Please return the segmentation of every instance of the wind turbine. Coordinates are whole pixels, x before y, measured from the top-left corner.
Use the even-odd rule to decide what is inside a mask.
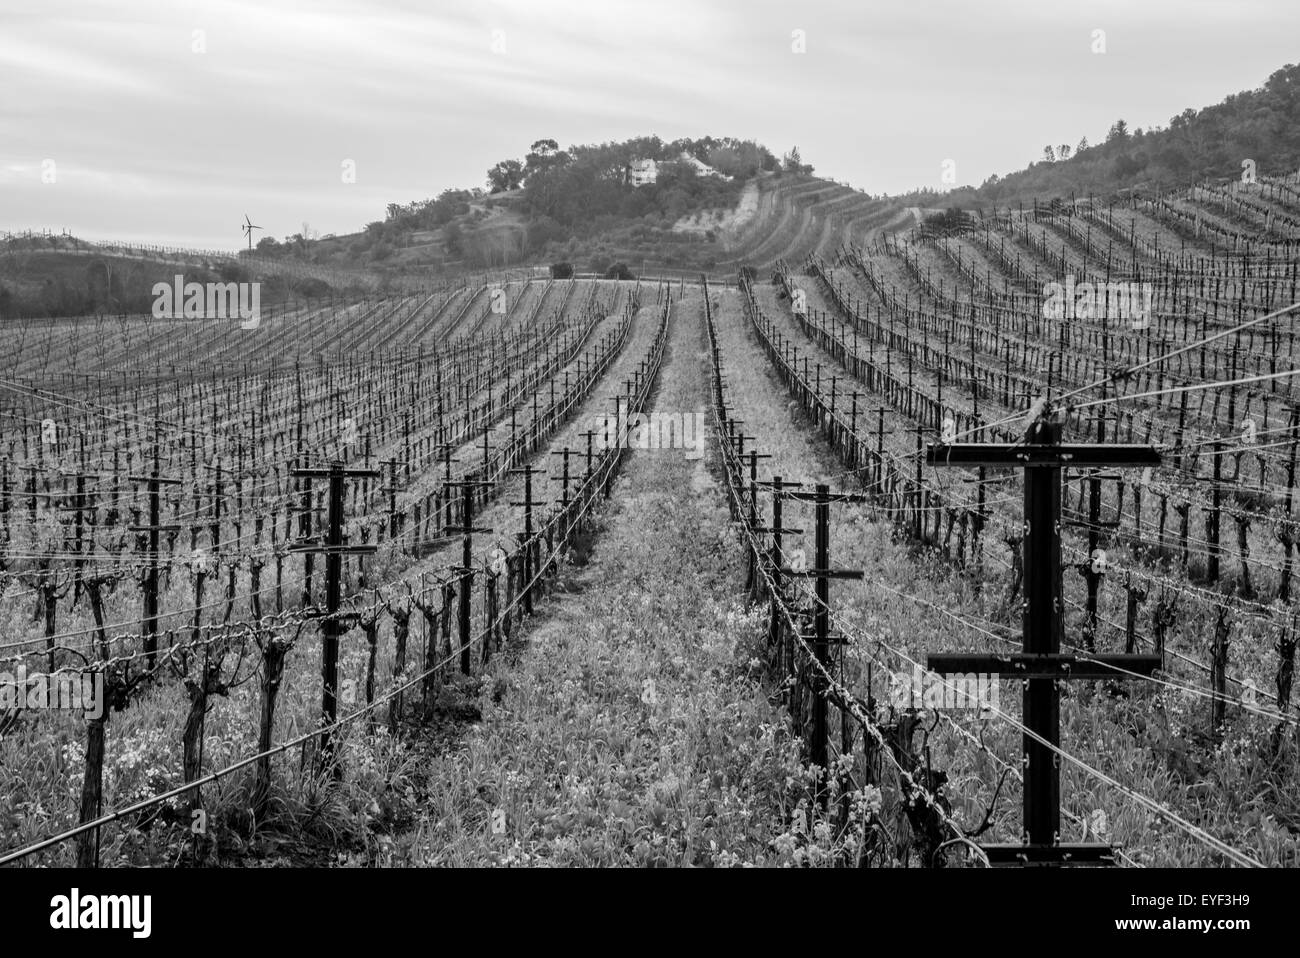
[[[248,236],[249,252],[253,250],[252,241],[252,231],[256,229],[259,230],[263,228],[252,223],[247,214],[245,216],[245,224],[241,224],[241,230]]]

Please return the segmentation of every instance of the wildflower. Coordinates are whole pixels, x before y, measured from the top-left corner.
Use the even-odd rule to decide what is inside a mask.
[[[878,814],[883,806],[883,797],[879,788],[869,785],[855,795],[855,804],[859,806],[865,814],[870,815]]]
[[[794,836],[788,832],[784,832],[773,840],[772,844],[776,851],[783,856],[791,854],[797,845]]]

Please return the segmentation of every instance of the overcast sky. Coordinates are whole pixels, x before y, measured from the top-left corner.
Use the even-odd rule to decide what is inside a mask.
[[[654,133],[665,139],[711,134],[757,139],[779,155],[795,145],[819,173],[876,194],[940,185],[941,163],[954,159],[959,183],[978,183],[1041,158],[1043,145],[1101,139],[1116,118],[1142,128],[1261,84],[1273,70],[1299,59],[1300,5],[1296,0],[724,0],[442,2],[438,0],[258,0],[251,2],[0,0],[0,229],[65,228],[84,237],[231,249],[244,243],[238,226],[245,212],[279,239],[309,225],[322,233],[349,233],[382,216],[387,203],[426,198],[447,187],[483,186],[487,167],[547,136],[566,146]],[[1094,53],[1094,30],[1104,30],[1105,53]],[[355,163],[355,183],[344,183],[344,161]]]

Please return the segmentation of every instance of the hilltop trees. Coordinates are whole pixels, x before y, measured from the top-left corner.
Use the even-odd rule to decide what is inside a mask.
[[[1090,193],[1100,195],[1155,183],[1165,186],[1189,185],[1198,181],[1239,177],[1243,159],[1256,159],[1261,175],[1293,174],[1300,166],[1300,66],[1288,65],[1274,72],[1260,88],[1228,96],[1220,103],[1200,110],[1188,109],[1171,118],[1165,130],[1155,126],[1131,129],[1125,119],[1117,119],[1109,128],[1103,142],[1093,145],[1083,136],[1071,156],[1063,146],[1051,150],[1056,160],[1071,158],[1071,163],[1037,163],[966,193],[965,200],[1004,203]]]
[[[525,159],[525,164],[523,169],[525,178],[539,172],[543,172],[553,167],[562,165],[570,160],[568,154],[559,150],[557,142],[553,139],[541,139],[533,143]],[[516,161],[503,161],[510,164]]]
[[[446,255],[479,266],[483,249],[499,255],[503,236],[520,248],[509,253],[544,255],[552,259],[571,258],[597,237],[615,231],[638,231],[637,242],[643,242],[656,231],[669,231],[676,220],[694,211],[734,206],[746,180],[762,172],[779,170],[781,161],[755,141],[723,137],[683,138],[666,143],[654,134],[613,142],[571,146],[563,151],[553,137],[536,139],[521,158],[504,158],[487,170],[487,190],[444,190],[436,199],[388,205],[384,221],[370,224],[354,246],[354,253],[373,248],[382,241],[397,250],[408,245],[403,233],[442,228]],[[472,200],[520,190],[518,198],[504,197],[481,205],[509,211],[497,222],[493,238],[487,238],[476,223],[487,211],[469,217]],[[633,186],[629,172],[634,161],[655,160],[657,181]],[[692,164],[681,160],[684,155],[708,164],[724,176],[701,176]],[[786,161],[800,172],[811,172],[813,167],[803,164],[797,150]]]
[[[555,227],[572,237],[576,227],[599,227],[601,220],[674,217],[701,205],[729,205],[744,179],[779,166],[777,159],[765,148],[753,141],[724,137],[685,138],[666,143],[653,134],[617,142],[574,146],[562,151],[555,139],[545,138],[534,141],[522,161],[513,158],[500,161],[487,172],[492,194],[523,187],[523,208],[532,220],[546,219],[547,226],[529,231],[529,247],[562,239]],[[658,165],[657,183],[632,187],[629,174],[633,162],[653,159]],[[732,180],[700,176],[679,161],[684,153],[710,165]],[[791,160],[802,173],[813,169],[801,163],[797,147]]]
[[[491,194],[517,189],[522,184],[524,176],[524,167],[518,160],[508,159],[499,162],[486,172]]]
[[[707,151],[704,161],[724,175],[747,180],[762,171],[775,169],[777,165],[775,157],[765,149],[752,141],[725,140]]]
[[[550,241],[569,236],[584,236],[624,219],[652,217],[672,220],[695,207],[729,205],[739,191],[740,182],[697,176],[693,168],[677,159],[683,151],[695,155],[704,145],[688,140],[665,145],[657,136],[647,136],[616,143],[574,146],[564,153],[550,149],[548,141],[538,141],[546,149],[534,149],[533,171],[526,176],[523,189],[525,209],[532,220],[545,219],[556,225],[537,232],[538,237]],[[657,182],[634,188],[628,181],[627,171],[633,160],[652,159],[658,162]],[[747,154],[750,161],[761,156],[757,145]],[[725,147],[735,150],[734,142]]]
[[[384,223],[374,227],[379,231],[429,229],[440,227],[469,212],[469,201],[481,195],[481,191],[455,190],[449,189],[443,191],[436,199],[416,201],[403,205],[392,203],[388,205]]]
[[[812,165],[802,163],[802,160],[797,146],[794,146],[789,153],[784,156],[783,163],[785,171],[791,173],[796,173],[811,174],[814,169]]]

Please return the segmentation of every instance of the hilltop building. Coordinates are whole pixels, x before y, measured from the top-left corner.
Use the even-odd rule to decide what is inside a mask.
[[[719,178],[726,178],[722,173],[688,153],[682,152],[679,158],[680,161],[686,163],[695,169],[698,176],[709,176]]]
[[[629,166],[628,182],[635,187],[656,183],[659,169],[657,161],[652,158],[633,160]],[[719,178],[726,178],[723,174],[686,152],[682,152],[677,159],[681,162],[690,165],[699,176],[709,176]]]
[[[652,158],[635,160],[630,164],[629,181],[634,187],[655,183],[657,179],[657,162]]]

